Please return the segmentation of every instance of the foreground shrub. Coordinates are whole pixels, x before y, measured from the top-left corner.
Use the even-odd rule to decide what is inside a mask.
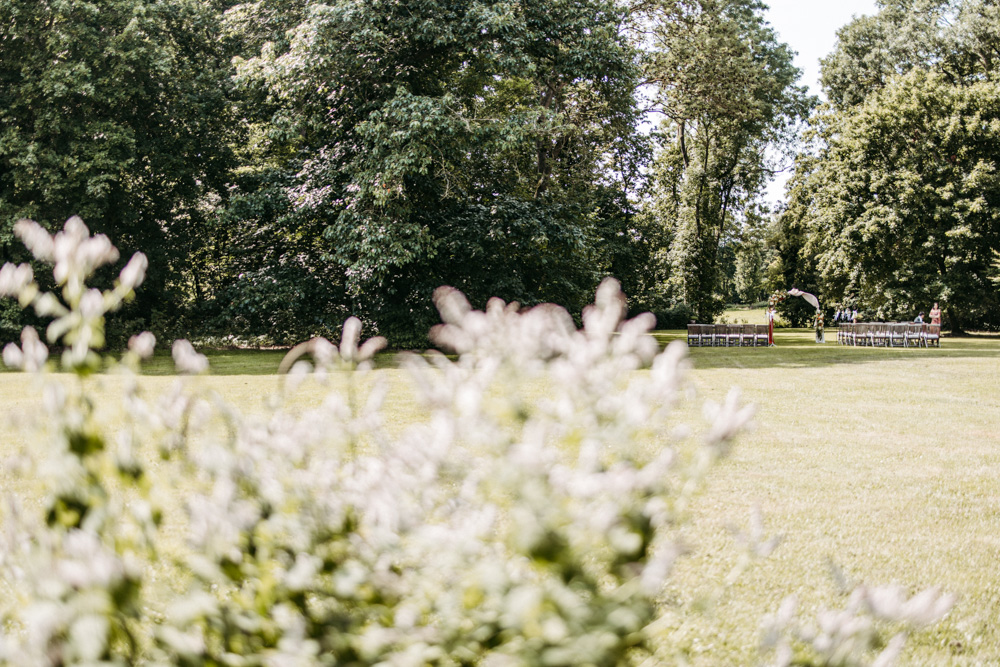
[[[368,371],[382,339],[361,342],[359,320],[347,320],[339,346],[319,338],[292,349],[282,366],[287,381],[265,410],[247,415],[182,379],[161,397],[146,397],[134,374],[156,344],[148,332],[135,336],[113,371],[122,375],[120,406],[98,398],[104,316],[130,297],[146,269],[141,254],[129,261],[114,289],[102,292],[85,287],[94,269],[118,258],[109,241],[73,218],[55,238],[30,221],[18,223],[17,232],[37,257],[52,263],[59,294],[40,292],[28,265],[2,267],[0,290],[52,320],[45,337],[65,349],[58,364],[32,328],[3,352],[5,363],[39,375],[44,406],[17,470],[44,481],[48,493],[41,507],[6,506],[1,564],[7,586],[0,657],[6,664],[349,665],[615,665],[663,658],[656,633],[657,598],[681,550],[676,531],[704,475],[752,416],[733,392],[723,405],[707,405],[708,429],[697,438],[685,436],[669,421],[686,367],[682,343],[658,351],[649,314],[623,322],[624,298],[613,280],[602,285],[579,330],[562,308],[541,305],[526,312],[493,299],[484,312],[473,311],[460,292],[442,287],[435,296],[443,320],[431,337],[456,355],[409,356],[405,363],[427,417],[393,435],[382,421],[386,385]],[[874,623],[852,622],[865,614],[896,613],[895,621],[932,621],[947,611],[950,600],[930,591],[915,599],[869,595],[817,635],[798,622],[789,604],[774,617],[769,638],[779,664],[861,664],[881,649],[882,637]],[[207,360],[183,340],[171,347],[179,374],[206,372]],[[328,385],[324,400],[306,410],[291,399],[307,382]],[[876,660],[890,661],[903,641],[900,634]],[[750,550],[767,551],[759,535]]]

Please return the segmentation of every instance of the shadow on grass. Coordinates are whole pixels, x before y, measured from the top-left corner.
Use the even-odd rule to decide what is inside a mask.
[[[727,368],[819,367],[846,364],[862,364],[889,360],[950,359],[1000,358],[1000,336],[978,335],[954,338],[944,337],[941,348],[878,348],[841,346],[836,343],[836,329],[827,329],[827,344],[815,345],[813,329],[780,329],[775,332],[776,347],[767,348],[690,348],[690,356],[698,369]],[[244,375],[259,376],[274,375],[287,351],[283,349],[265,350],[199,349],[210,361],[210,375],[223,376]],[[169,350],[159,350],[154,357],[143,364],[142,375],[165,376],[177,374]],[[655,338],[664,346],[675,340],[686,340],[685,330],[654,331]],[[398,368],[398,351],[378,354],[375,360],[376,368]],[[10,370],[0,365],[0,372]]]
[[[276,375],[280,364],[288,350],[284,349],[259,350],[249,349],[227,349],[223,350],[213,349],[197,349],[209,359],[210,374],[216,376],[251,375]],[[141,374],[151,376],[162,376],[175,375],[176,371],[169,350],[156,353],[153,358],[143,363]],[[397,368],[399,364],[397,359],[399,352],[386,352],[375,356],[374,362],[375,368]]]
[[[821,345],[814,342],[813,329],[780,329],[775,331],[775,346],[767,348],[690,348],[690,356],[698,369],[724,368],[819,367],[847,364],[861,364],[896,360],[909,361],[919,358],[929,362],[935,359],[955,359],[1000,358],[1000,338],[991,336],[943,337],[941,347],[921,348],[879,348],[844,346],[836,343],[836,329],[826,329],[827,342]],[[654,336],[664,346],[675,340],[686,340],[686,332],[682,330],[654,332]]]
[[[235,375],[274,375],[288,350],[283,349],[273,350],[223,350],[199,349],[198,351],[206,356],[209,361],[210,374],[226,376]],[[176,375],[176,370],[169,349],[160,351],[142,365],[142,374],[152,376]]]
[[[812,329],[780,329],[775,332],[776,347],[767,348],[690,348],[690,355],[697,369],[725,368],[804,368],[880,362],[896,360],[903,361],[945,359],[1000,358],[1000,337],[978,336],[954,338],[944,337],[941,348],[887,348],[853,347],[838,345],[836,341],[836,329],[827,329],[827,344],[816,345]],[[202,350],[208,356],[212,375],[270,375],[275,374],[286,350]],[[174,373],[173,364],[168,354],[156,357],[144,367],[144,375],[169,375]],[[375,362],[378,368],[398,368],[398,352],[387,352],[377,356]],[[663,346],[674,340],[686,340],[686,332],[682,330],[653,332]]]

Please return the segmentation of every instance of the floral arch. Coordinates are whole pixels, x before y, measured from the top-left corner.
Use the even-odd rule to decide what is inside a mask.
[[[778,304],[785,300],[788,296],[801,297],[815,308],[815,315],[814,322],[816,343],[825,343],[824,328],[824,317],[817,297],[813,294],[804,292],[796,288],[793,288],[785,292],[778,291],[771,295],[768,304],[769,344],[773,346],[773,329],[774,313]]]

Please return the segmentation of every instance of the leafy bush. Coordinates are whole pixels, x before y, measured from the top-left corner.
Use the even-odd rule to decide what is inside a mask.
[[[17,462],[23,475],[45,481],[49,492],[41,507],[5,507],[1,565],[10,591],[1,604],[0,660],[11,665],[193,665],[406,664],[617,665],[657,655],[657,598],[681,549],[677,531],[699,482],[752,415],[733,392],[723,405],[707,405],[710,427],[693,449],[665,441],[685,367],[683,343],[658,351],[648,314],[622,323],[624,298],[613,280],[602,284],[578,331],[565,310],[547,305],[523,312],[496,299],[479,313],[455,289],[438,289],[435,302],[444,321],[431,334],[458,356],[410,356],[405,363],[428,417],[393,436],[383,427],[381,407],[387,387],[367,371],[383,339],[360,340],[360,321],[348,319],[339,346],[318,338],[295,347],[282,365],[287,381],[265,410],[247,415],[183,379],[151,399],[134,375],[156,344],[150,333],[136,334],[115,370],[121,377],[119,403],[99,398],[93,371],[100,367],[104,316],[130,298],[145,272],[145,257],[134,256],[110,291],[88,289],[85,282],[95,268],[118,258],[107,237],[92,237],[78,218],[53,238],[30,221],[19,223],[17,232],[38,258],[52,262],[60,294],[40,291],[27,264],[0,269],[0,291],[52,318],[45,337],[66,350],[57,364],[33,328],[2,351],[5,363],[38,375],[45,388],[36,431]],[[883,641],[870,616],[931,623],[952,603],[932,590],[909,601],[900,591],[860,591],[845,613],[819,619],[821,630],[812,633],[787,604],[770,623],[777,664],[862,664]],[[183,339],[171,347],[180,375],[206,373],[208,361]],[[328,386],[326,398],[313,409],[290,402],[298,389],[310,382]],[[899,649],[902,634],[876,660],[885,665]],[[754,539],[750,550],[764,553],[771,543]],[[48,374],[57,368],[73,373],[68,379]]]
[[[687,324],[696,320],[696,314],[694,310],[686,304],[682,303],[671,308],[653,311],[656,321],[656,329],[685,329]]]

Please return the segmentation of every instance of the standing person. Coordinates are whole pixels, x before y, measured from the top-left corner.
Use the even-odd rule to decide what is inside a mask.
[[[840,317],[841,313],[841,311],[839,307],[838,307],[835,312],[833,319],[833,323],[836,325]]]
[[[941,311],[937,302],[935,302],[933,308],[930,310],[929,315],[931,319],[931,324],[940,325],[941,323]]]
[[[852,310],[851,317],[851,322],[857,322],[857,320],[858,312],[856,308]]]

